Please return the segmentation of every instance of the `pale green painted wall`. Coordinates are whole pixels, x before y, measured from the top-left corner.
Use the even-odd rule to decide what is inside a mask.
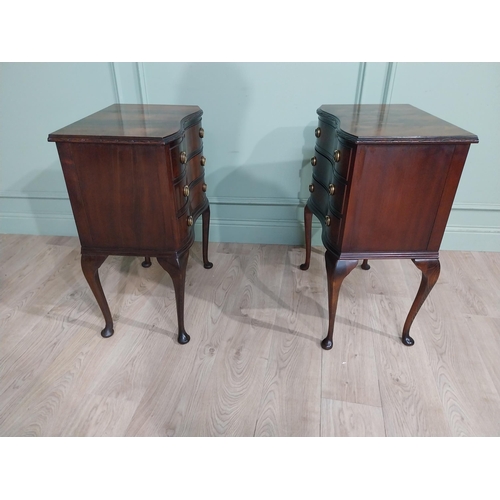
[[[112,69],[110,64],[70,63],[0,63],[0,233],[76,235],[76,230],[55,145],[47,141],[47,134],[102,108],[117,100]]]
[[[481,143],[472,146],[442,248],[455,249],[500,250],[500,174],[494,139],[500,135],[500,64],[493,63],[110,63],[0,63],[0,232],[38,234],[76,234],[55,145],[46,141],[48,133],[115,102],[162,104],[198,104],[204,111],[206,174],[212,211],[211,241],[223,241],[303,244],[302,214],[311,172],[309,160],[313,154],[317,107],[326,103],[410,103],[477,134]],[[313,243],[321,245],[317,220],[313,227]]]

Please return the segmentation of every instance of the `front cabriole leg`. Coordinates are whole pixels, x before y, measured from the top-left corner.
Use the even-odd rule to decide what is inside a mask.
[[[402,339],[403,345],[410,346],[414,345],[414,340],[410,337],[409,332],[411,326],[418,312],[437,281],[440,273],[440,263],[438,259],[411,259],[414,263],[422,272],[422,278],[420,286],[403,328]]]
[[[157,257],[157,261],[172,278],[175,294],[178,323],[178,342],[181,344],[189,343],[190,337],[186,332],[184,326],[184,306],[185,282],[186,272],[189,254],[189,248],[179,254],[169,256]]]
[[[340,288],[342,283],[345,278],[358,264],[358,260],[340,260],[334,256],[331,252],[326,251],[325,256],[327,274],[329,322],[327,337],[323,339],[321,345],[323,349],[327,350],[331,349],[333,345],[332,338]]]

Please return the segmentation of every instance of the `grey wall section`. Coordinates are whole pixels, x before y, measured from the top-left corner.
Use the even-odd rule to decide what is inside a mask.
[[[500,132],[500,63],[82,63],[2,63],[0,68],[0,232],[13,233],[74,235],[76,231],[55,146],[46,141],[48,133],[113,103],[196,104],[204,110],[206,177],[212,210],[211,241],[219,241],[303,244],[303,205],[307,199],[311,173],[310,160],[314,150],[314,130],[317,124],[316,109],[323,103],[410,103],[478,135],[481,143],[472,146],[444,239],[442,248],[468,250],[500,250],[500,176],[493,138]],[[320,245],[319,222],[313,221],[313,243]]]

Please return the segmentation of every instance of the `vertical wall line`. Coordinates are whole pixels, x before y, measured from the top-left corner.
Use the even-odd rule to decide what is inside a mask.
[[[141,61],[136,63],[136,68],[139,85],[141,104],[149,104],[146,82],[144,65]]]
[[[391,75],[391,81],[388,96],[388,103],[390,104],[392,101],[392,96],[396,78],[397,66],[397,61],[396,63],[392,63],[393,65]]]
[[[112,76],[114,91],[115,96],[115,100],[117,103],[121,103],[121,97],[119,89],[117,74],[115,64],[114,62],[109,62]]]
[[[387,66],[385,78],[382,95],[382,104],[387,104],[391,102],[397,65],[397,63],[388,62]]]
[[[356,90],[355,99],[354,103],[357,105],[361,104],[364,83],[365,77],[366,66],[367,62],[360,62],[358,73],[357,85]]]

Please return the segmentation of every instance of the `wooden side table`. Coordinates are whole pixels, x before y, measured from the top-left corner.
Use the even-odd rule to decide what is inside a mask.
[[[151,257],[156,257],[158,262],[171,276],[175,292],[178,321],[178,343],[185,344],[191,339],[184,329],[184,299],[185,279],[189,250],[194,240],[194,223],[201,213],[203,224],[203,239],[202,243],[204,267],[208,269],[212,267],[207,257],[210,214],[204,179],[203,130],[201,126],[202,110],[196,106],[141,105],[115,104],[50,134],[47,139],[56,143],[81,245],[81,263],[83,272],[105,319],[105,327],[101,333],[104,338],[113,335],[113,320],[99,279],[98,270],[108,255],[145,256],[143,267],[151,266]]]
[[[407,347],[415,344],[409,333],[413,320],[438,278],[440,270],[439,249],[470,145],[478,142],[477,136],[416,108],[409,105],[323,105],[317,110],[319,121],[316,136],[315,156],[311,160],[313,172],[309,198],[304,210],[306,242],[306,260],[300,269],[307,270],[310,262],[312,214],[316,215],[322,224],[322,240],[326,250],[325,256],[328,285],[329,317],[328,334],[321,344],[324,349],[332,349],[332,338],[339,292],[343,280],[356,266],[359,259],[363,259],[362,269],[369,269],[368,258],[410,258],[422,272],[421,284],[403,328],[402,341]]]

